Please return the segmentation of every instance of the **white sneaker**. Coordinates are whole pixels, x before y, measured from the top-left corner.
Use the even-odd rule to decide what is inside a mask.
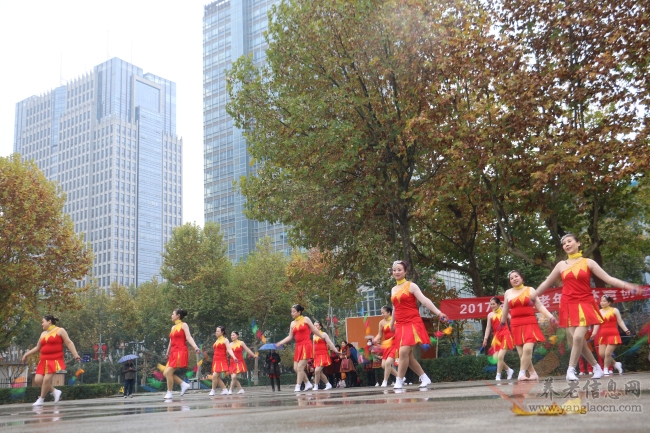
[[[588,372],[589,375],[592,376],[593,375],[593,371]]]
[[[228,391],[228,395],[232,395],[232,390],[226,390]]]
[[[172,399],[173,395],[172,397],[172,391],[167,391],[167,392],[164,396],[164,400],[168,400]]]
[[[237,394],[244,394],[245,392],[243,388],[239,390]]]
[[[229,390],[227,389],[223,389],[220,395],[227,395],[229,394]]]
[[[212,388],[209,394],[209,396],[214,396],[215,394],[215,390],[213,389]]]
[[[55,389],[53,389],[55,390],[51,393],[54,398],[54,402],[55,404],[58,403],[62,394],[62,391]]]
[[[379,387],[380,386],[378,382],[377,382],[375,386],[375,387]]]
[[[300,389],[300,384],[297,384],[294,390],[294,392],[298,392],[302,391]]]
[[[431,385],[431,381],[429,378],[426,374],[422,374],[424,375],[420,376],[420,380],[421,382],[419,386],[421,388],[426,388],[430,383]]]
[[[581,372],[577,375],[582,376],[586,374],[583,372]]]
[[[524,370],[520,370],[518,376],[518,381],[525,381],[527,380],[526,371]]]
[[[307,382],[305,383],[305,387],[304,391],[306,391],[310,390],[314,388],[312,384],[310,383],[312,382]]]
[[[324,390],[328,390],[333,388],[332,387],[331,383],[328,382],[326,385]]]
[[[622,364],[619,362],[615,362],[614,366],[617,371],[618,371],[619,375],[622,375],[623,373]]]
[[[604,369],[603,372],[603,376],[607,377],[611,375],[611,371],[608,369]]]
[[[593,379],[599,379],[603,377],[603,371],[599,364],[594,365],[596,366],[592,366],[593,370]]]
[[[579,380],[575,373],[575,368],[570,366],[569,366],[567,370],[566,376],[566,380],[569,381],[579,381]]]
[[[512,379],[513,373],[514,375],[514,370],[510,368],[508,368],[507,373],[507,380],[508,380]]]
[[[37,401],[34,404],[33,402],[33,406],[42,406],[44,403],[44,399],[42,397],[38,397]]]
[[[381,387],[387,387],[388,385],[387,381],[385,380],[384,380],[381,385]]]
[[[183,396],[191,387],[191,385],[185,382],[182,382],[180,385],[181,390],[180,395]]]
[[[403,387],[404,382],[404,378],[396,378],[395,384],[393,386],[394,389],[402,389]]]
[[[499,373],[497,373],[495,379],[497,381],[501,381],[501,374]]]

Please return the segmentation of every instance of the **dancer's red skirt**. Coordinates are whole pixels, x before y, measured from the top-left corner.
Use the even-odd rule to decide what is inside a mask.
[[[212,364],[212,373],[216,373],[229,372],[230,370],[227,360],[215,359]]]
[[[393,338],[390,339],[385,341],[382,345],[383,347],[384,343],[390,342],[390,346],[386,347],[383,351],[382,355],[382,359],[385,360],[389,358],[391,358],[395,359],[397,355],[396,355],[398,348],[398,346],[393,336]]]
[[[294,357],[294,361],[299,362],[297,361],[306,360],[314,357],[313,350],[313,346],[311,340],[306,341],[308,342],[302,343],[297,343],[295,348]]]
[[[529,343],[546,342],[545,338],[538,324],[536,323],[528,323],[530,324],[517,325],[519,326],[512,325],[512,336],[514,341],[514,345],[519,346]]]
[[[402,324],[396,323],[395,326],[395,332],[394,341],[399,347],[404,346],[414,346],[417,344],[429,344],[429,337],[423,322],[420,318],[419,320],[415,320],[409,323]]]
[[[501,350],[512,350],[514,347],[514,341],[511,333],[507,326],[502,326],[502,329],[496,332],[492,341],[492,347],[496,353]]]
[[[51,360],[41,359],[39,362],[36,369],[36,374],[41,375],[52,374],[65,369],[66,367],[63,357],[58,359],[49,359]]]
[[[242,373],[247,371],[246,363],[242,360],[239,360],[239,362],[235,362],[234,360],[231,360],[230,365],[230,374],[237,374]]]
[[[571,327],[586,326],[602,324],[603,320],[601,316],[597,304],[592,298],[590,301],[568,302],[560,302],[559,319],[559,323],[560,327]]]
[[[188,364],[188,350],[179,350],[177,351],[172,351],[168,358],[167,367],[176,368],[187,368]]]
[[[331,357],[327,354],[316,354],[314,358],[314,367],[326,367],[332,364]]]
[[[608,329],[601,327],[595,339],[598,345],[619,345],[622,343],[620,335],[617,329]]]

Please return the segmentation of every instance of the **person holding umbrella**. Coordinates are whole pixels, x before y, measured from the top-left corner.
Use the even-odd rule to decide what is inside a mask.
[[[275,385],[274,378],[277,382],[277,387],[278,391],[281,391],[280,384],[280,363],[281,359],[279,354],[272,348],[267,355],[265,361],[265,367],[272,387],[272,391],[275,392]]]
[[[132,394],[134,389],[135,381],[136,370],[134,365],[132,361],[129,360],[124,363],[123,367],[124,381],[124,398],[132,398]]]

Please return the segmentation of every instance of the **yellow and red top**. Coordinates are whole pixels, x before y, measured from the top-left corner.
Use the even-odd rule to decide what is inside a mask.
[[[561,276],[563,284],[562,293],[562,303],[585,302],[593,302],[593,296],[591,286],[591,271],[588,265],[588,260],[583,258],[570,267],[562,272]]]
[[[316,335],[315,334],[313,338],[314,348],[314,356],[325,355],[329,355],[329,353],[327,343],[325,340]]]
[[[304,316],[300,316],[295,319],[295,324],[293,330],[293,332],[296,344],[297,345],[311,344],[311,331],[308,325],[304,321]]]
[[[531,287],[525,287],[518,296],[508,301],[512,326],[520,326],[528,324],[537,324],[536,311],[531,301],[530,293]]]
[[[185,332],[182,328],[183,322],[179,320],[175,324],[171,331],[169,336],[171,341],[171,352],[180,352],[189,350],[187,348]]]
[[[415,296],[410,291],[410,282],[406,282],[403,286],[396,294],[391,297],[391,300],[394,306],[394,311],[393,311],[396,323],[402,325],[415,322],[421,322],[421,318]]]
[[[41,338],[40,359],[43,360],[61,360],[64,356],[63,341],[62,337],[57,334],[60,328],[56,327],[49,331],[46,335]]]

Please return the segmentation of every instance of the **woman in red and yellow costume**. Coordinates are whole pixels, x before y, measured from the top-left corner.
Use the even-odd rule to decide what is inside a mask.
[[[556,281],[561,277],[563,284],[560,305],[560,326],[566,328],[573,342],[566,377],[567,381],[577,381],[576,368],[581,353],[593,368],[593,378],[597,379],[603,377],[603,371],[588,348],[585,337],[589,326],[602,324],[603,320],[593,296],[591,286],[591,278],[592,274],[609,285],[623,289],[638,291],[638,286],[609,276],[596,262],[590,259],[583,258],[580,249],[581,243],[575,235],[567,234],[561,238],[561,243],[564,250],[568,255],[568,259],[559,262],[547,278],[537,289],[537,295],[541,295],[545,291]]]
[[[317,335],[313,335],[314,368],[315,366],[314,374],[314,389],[319,390],[319,384],[321,380],[326,384],[325,390],[330,390],[332,386],[323,371],[325,367],[330,366],[332,363],[328,347],[327,341]],[[323,334],[327,335],[323,330],[322,325],[319,321],[315,321],[314,324],[315,328]]]
[[[502,310],[502,302],[497,296],[490,299],[490,306],[492,310],[487,317],[487,324],[482,347],[486,347],[489,336],[493,329],[494,335],[491,346],[498,359],[497,366],[497,372],[495,380],[501,380],[501,373],[505,367],[507,374],[507,379],[511,380],[514,370],[507,366],[504,360],[506,352],[514,348],[514,342],[511,333],[507,326],[501,326]]]
[[[68,349],[76,360],[81,362],[81,358],[77,352],[74,343],[70,340],[67,333],[64,328],[57,327],[56,323],[59,319],[51,315],[47,315],[42,318],[42,332],[36,347],[26,352],[21,359],[24,364],[28,356],[40,351],[40,359],[36,369],[36,373],[34,379],[34,384],[41,387],[41,393],[37,400],[32,406],[42,406],[48,392],[52,394],[55,404],[59,402],[62,392],[56,389],[52,386],[52,379],[57,372],[65,369],[66,367],[64,360],[64,344]]]
[[[229,340],[225,336],[225,326],[217,326],[215,333],[217,339],[213,345],[212,379],[212,388],[208,396],[214,396],[217,384],[222,390],[221,395],[228,395],[229,391],[221,378],[221,373],[230,374],[230,370],[227,357],[229,354],[234,363],[236,358],[230,346]]]
[[[295,388],[295,392],[300,392],[300,387],[303,382],[305,385],[305,392],[313,388],[305,372],[308,359],[313,358],[313,344],[311,338],[312,333],[324,340],[334,353],[336,349],[327,335],[316,328],[308,317],[303,316],[304,307],[296,303],[291,310],[291,315],[294,320],[291,322],[289,335],[282,340],[276,343],[276,347],[287,343],[294,338],[296,342],[294,356],[294,370],[297,376],[297,383]]]
[[[619,310],[611,306],[614,302],[613,298],[609,296],[603,296],[600,301],[600,313],[604,321],[602,325],[596,325],[593,331],[594,339],[599,348],[600,355],[604,360],[604,375],[608,377],[611,373],[612,363],[619,373],[623,374],[622,365],[619,361],[614,364],[612,355],[618,345],[622,343],[618,328],[619,326],[625,331],[626,335],[630,335],[630,331],[626,326],[621,317]]]
[[[164,397],[165,401],[172,399],[172,391],[174,383],[178,384],[181,389],[180,396],[184,395],[191,386],[179,378],[175,373],[177,369],[187,369],[189,356],[187,346],[187,342],[192,346],[197,354],[201,352],[190,334],[189,326],[182,321],[187,316],[187,311],[182,309],[176,308],[171,315],[171,319],[174,325],[171,329],[170,335],[170,339],[167,351],[168,355],[168,361],[163,372],[167,382],[167,386],[168,390]]]
[[[417,303],[418,299],[422,305],[436,315],[442,320],[446,320],[447,316],[443,313],[425,296],[417,285],[406,280],[406,273],[409,265],[404,261],[394,261],[392,268],[392,273],[397,285],[391,289],[391,299],[394,309],[394,313],[390,321],[390,327],[395,333],[395,342],[398,346],[398,354],[399,358],[398,373],[394,387],[396,389],[401,389],[404,383],[406,372],[409,367],[420,377],[420,387],[425,388],[431,381],[415,358],[412,350],[416,344],[429,344],[429,337],[419,312]]]
[[[387,387],[390,376],[392,373],[397,379],[398,373],[393,367],[398,347],[394,338],[394,333],[391,329],[390,322],[391,324],[393,308],[389,306],[382,306],[381,311],[382,319],[379,323],[379,327],[377,335],[374,337],[373,342],[377,344],[382,341],[381,347],[383,348],[382,359],[382,367],[384,370],[384,379],[380,387]]]
[[[519,271],[514,270],[507,274],[512,288],[506,291],[504,295],[504,306],[501,316],[501,326],[498,331],[502,330],[506,325],[506,319],[510,317],[511,333],[520,358],[520,369],[518,377],[518,381],[535,381],[539,378],[532,364],[532,355],[535,343],[546,341],[538,323],[536,313],[538,311],[551,321],[556,322],[555,318],[543,305],[537,297],[535,289],[524,286],[524,279]]]
[[[247,370],[246,364],[243,357],[243,352],[246,351],[251,356],[256,357],[259,355],[252,352],[243,341],[239,340],[239,333],[234,330],[231,334],[231,338],[232,342],[230,346],[234,355],[233,359],[230,365],[231,382],[229,394],[231,394],[236,385],[239,389],[238,394],[244,394],[245,392],[237,378],[237,374],[246,372]]]

